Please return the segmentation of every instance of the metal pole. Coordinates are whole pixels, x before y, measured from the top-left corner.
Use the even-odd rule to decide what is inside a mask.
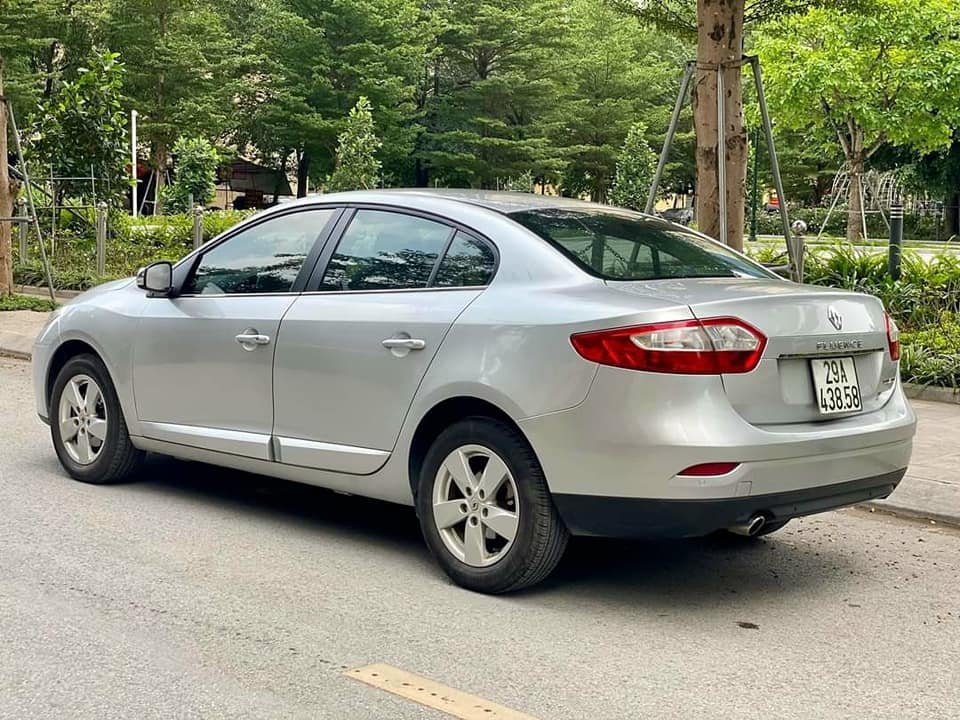
[[[903,207],[902,203],[899,199],[894,201],[891,207],[890,222],[890,241],[888,255],[888,267],[891,278],[895,281],[899,280],[901,276],[901,264],[904,221]]]
[[[26,206],[26,200],[20,197],[17,201],[18,210],[17,215],[23,217],[24,221],[20,222],[18,227],[19,241],[19,258],[21,263],[26,263],[29,259],[28,231],[29,215]]]
[[[792,235],[783,185],[768,108],[763,87],[761,72],[758,58],[754,56],[749,58],[753,71],[763,126],[767,138],[769,162],[779,200],[779,208],[784,236],[786,243],[791,266],[791,276],[797,282],[803,282],[803,257],[804,251],[802,238],[796,241]]]
[[[201,206],[197,205],[193,210],[193,244],[195,249],[200,247],[203,243],[203,215],[204,211]]]
[[[717,162],[718,181],[720,236],[718,240],[724,244],[728,244],[727,191],[727,182],[725,158],[725,141],[726,137],[725,128],[726,121],[725,108],[725,88],[723,63],[719,63],[717,69],[717,108],[718,130]]]
[[[31,214],[40,249],[50,296],[52,302],[56,303],[54,288],[51,271],[33,198],[33,190],[27,166],[22,150],[19,133],[17,128],[14,110],[11,104],[7,101],[6,105],[18,160],[18,165],[22,170],[29,209]]]
[[[107,233],[107,213],[108,207],[106,202],[102,201],[96,206],[96,269],[98,276],[102,277],[105,273],[105,260]]]
[[[135,219],[138,214],[138,181],[137,158],[137,122],[138,114],[137,110],[131,110],[131,165],[132,187],[132,201],[131,203],[132,215]]]
[[[825,231],[831,217],[835,209],[840,197],[843,192],[843,182],[841,186],[836,189],[831,205],[818,233],[817,238],[817,242],[821,239]]]
[[[863,239],[868,242],[869,240],[866,215],[865,200],[865,195],[863,187],[863,175],[861,172],[859,187],[859,191],[861,215],[861,219],[863,231]]]
[[[663,147],[649,193],[645,209],[646,214],[653,214],[659,186],[668,160],[688,89],[695,67],[695,62],[687,62],[681,85],[668,128]]]
[[[756,126],[754,133],[754,155],[751,206],[751,221],[749,239],[751,241],[757,241],[757,224],[759,181],[758,179],[759,169],[760,143],[760,127]]]

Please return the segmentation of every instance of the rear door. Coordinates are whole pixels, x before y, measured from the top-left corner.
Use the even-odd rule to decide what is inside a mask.
[[[356,474],[374,473],[388,458],[418,386],[452,323],[491,279],[497,259],[491,244],[443,221],[395,210],[363,208],[355,210],[340,238],[325,251],[309,290],[296,300],[282,322],[274,366],[275,436],[279,461],[290,464]]]

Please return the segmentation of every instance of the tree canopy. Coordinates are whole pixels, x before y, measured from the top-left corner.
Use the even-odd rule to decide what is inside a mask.
[[[852,241],[860,238],[860,178],[866,162],[887,143],[926,153],[949,147],[960,118],[960,98],[955,91],[960,72],[960,12],[953,0],[875,0],[870,13],[860,14],[820,8],[786,19],[767,30],[759,40],[757,49],[765,64],[770,102],[781,124],[795,130],[819,129],[832,135],[839,144],[848,167],[851,179],[848,236]]]

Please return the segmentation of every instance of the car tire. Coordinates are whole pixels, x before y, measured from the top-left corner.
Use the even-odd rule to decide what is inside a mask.
[[[423,534],[430,551],[450,578],[467,589],[490,594],[506,593],[534,585],[547,577],[560,561],[569,539],[569,534],[554,505],[540,464],[525,438],[513,427],[493,418],[477,416],[458,421],[440,433],[425,456],[417,487],[416,506]],[[473,491],[461,489],[464,477],[473,485]]]
[[[132,445],[117,394],[106,367],[96,355],[84,354],[70,359],[58,373],[52,389],[49,413],[52,441],[61,464],[70,476],[79,481],[95,484],[107,484],[120,482],[130,477],[143,461],[145,453]]]

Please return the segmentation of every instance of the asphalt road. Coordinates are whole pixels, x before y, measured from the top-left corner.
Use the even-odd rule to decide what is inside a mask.
[[[34,417],[26,363],[0,361],[0,718],[30,718],[440,718],[440,714],[344,677],[347,668],[383,662],[545,719],[724,718],[960,718],[960,531],[850,509],[802,521],[750,547],[714,540],[652,543],[577,541],[554,577],[538,589],[507,597],[484,597],[455,588],[434,568],[421,541],[412,510],[176,461],[154,460],[139,483],[103,488],[72,482],[60,471],[44,426]]]

